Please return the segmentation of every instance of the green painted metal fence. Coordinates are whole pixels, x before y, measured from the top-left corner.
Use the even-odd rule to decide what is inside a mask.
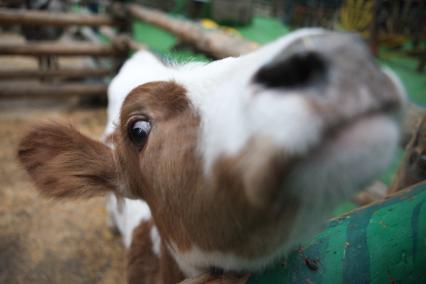
[[[426,183],[412,187],[389,199],[354,211],[330,221],[327,227],[310,242],[292,253],[287,258],[266,271],[251,277],[249,283],[343,283],[426,283]]]

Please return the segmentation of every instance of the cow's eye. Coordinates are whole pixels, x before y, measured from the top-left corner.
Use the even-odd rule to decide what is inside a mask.
[[[135,145],[141,149],[142,149],[146,142],[148,137],[151,130],[151,124],[149,121],[145,120],[135,120],[130,123],[129,122],[128,131],[128,135],[130,139]]]

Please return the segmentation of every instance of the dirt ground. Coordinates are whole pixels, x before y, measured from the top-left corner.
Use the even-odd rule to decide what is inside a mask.
[[[38,106],[33,108],[15,106],[11,108],[0,107],[0,283],[124,283],[125,254],[119,238],[111,233],[107,226],[107,217],[103,197],[85,201],[66,201],[48,200],[38,195],[26,174],[19,166],[16,160],[16,146],[20,138],[33,123],[47,119],[72,121],[80,130],[97,138],[102,132],[105,120],[105,109],[81,109],[81,107]]]
[[[20,167],[16,159],[16,147],[20,138],[32,124],[46,120],[59,120],[70,121],[85,133],[93,137],[99,137],[103,130],[106,116],[104,108],[87,108],[77,104],[73,101],[64,102],[42,101],[0,101],[0,283],[125,283],[125,252],[119,236],[113,235],[107,226],[107,217],[104,198],[95,198],[91,200],[69,201],[48,200],[37,193],[27,175]],[[36,66],[36,62],[26,59],[9,57],[0,59],[0,68]]]

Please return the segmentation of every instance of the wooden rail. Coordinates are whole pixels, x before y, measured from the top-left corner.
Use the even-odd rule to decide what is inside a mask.
[[[264,283],[280,283],[284,284],[297,283],[331,283],[335,284],[356,283],[399,283],[401,278],[401,283],[426,283],[425,265],[426,261],[426,244],[425,240],[426,226],[425,206],[426,202],[426,182],[404,190],[390,198],[363,208],[357,209],[340,217],[330,220],[327,227],[313,239],[300,245],[275,265],[262,272],[253,275],[247,283],[257,284]]]
[[[26,43],[16,43],[12,44],[8,43],[0,43],[0,55],[25,55],[38,56],[45,55],[68,56],[82,55],[93,56],[113,56],[122,55],[125,51],[118,48],[112,44],[79,43],[71,42],[28,42]]]
[[[47,70],[34,70],[24,69],[0,70],[0,79],[4,80],[7,79],[44,79],[48,78],[69,79],[78,79],[90,77],[100,77],[105,76],[112,75],[112,70],[105,68],[77,68],[73,69]]]
[[[55,13],[50,12],[10,9],[0,8],[0,24],[3,25],[9,24],[30,25],[35,25],[52,26],[61,27],[74,25],[79,26],[109,26],[118,25],[117,21],[111,17],[104,15],[97,15],[55,12]]]
[[[107,84],[71,83],[51,84],[47,85],[43,84],[32,84],[0,83],[0,98],[39,98],[43,97],[58,98],[64,98],[78,96],[105,96],[107,92]]]
[[[174,34],[183,41],[191,44],[201,51],[216,58],[222,58],[232,56],[238,56],[252,51],[259,47],[256,43],[248,41],[236,36],[232,36],[221,31],[215,30],[211,31],[205,29],[200,25],[190,21],[175,18],[156,10],[142,7],[136,4],[127,5],[130,15],[140,20],[154,25]]]

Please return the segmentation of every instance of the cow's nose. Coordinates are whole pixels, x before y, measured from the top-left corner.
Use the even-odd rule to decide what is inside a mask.
[[[270,62],[260,68],[256,73],[254,77],[254,82],[269,88],[292,88],[305,87],[321,81],[325,79],[327,67],[327,64],[322,56],[318,52],[301,50],[301,51],[290,55],[285,52],[281,53]]]
[[[262,85],[268,88],[303,88],[312,86],[326,82],[331,69],[339,69],[342,64],[341,60],[352,61],[356,61],[360,58],[365,62],[367,52],[365,52],[365,44],[356,35],[334,32],[326,32],[322,34],[302,36],[296,39],[285,46],[267,63],[259,68],[253,78],[254,83]]]

